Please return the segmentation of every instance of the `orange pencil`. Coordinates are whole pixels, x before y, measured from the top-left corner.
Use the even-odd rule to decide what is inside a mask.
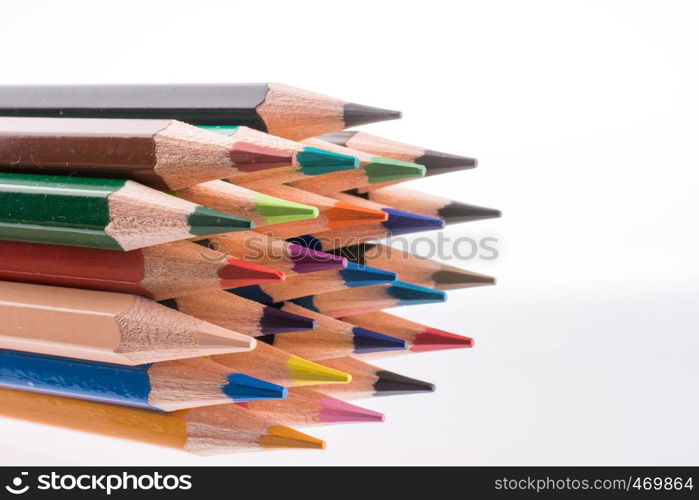
[[[234,404],[229,404],[183,410],[166,413],[88,401],[0,388],[0,415],[6,417],[112,437],[146,443],[180,450],[199,455],[211,455],[263,449],[290,448],[310,448],[321,449],[325,447],[324,441],[260,417]]]

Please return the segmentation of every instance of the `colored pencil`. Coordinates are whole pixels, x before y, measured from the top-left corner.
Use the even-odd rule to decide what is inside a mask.
[[[479,286],[495,284],[495,278],[490,276],[468,271],[436,261],[416,256],[396,248],[379,243],[371,243],[367,242],[332,250],[336,255],[340,255],[355,263],[377,267],[397,273],[403,280],[418,285],[441,290],[451,290]]]
[[[383,422],[385,418],[383,414],[372,410],[357,406],[308,388],[290,388],[286,400],[261,400],[241,403],[237,404],[251,411],[257,416],[293,426],[309,426],[348,423],[360,423]]]
[[[0,164],[5,171],[40,171],[91,176],[129,178],[153,187],[176,189],[241,173],[283,167],[297,163],[294,149],[279,147],[277,138],[249,129],[244,129],[230,138],[173,120],[92,119],[88,118],[0,118]]]
[[[204,258],[214,261],[220,261],[232,257],[248,260],[257,264],[284,272],[287,277],[293,274],[303,274],[329,270],[344,269],[349,264],[345,258],[314,250],[298,245],[250,231],[217,235],[195,241],[204,249]]]
[[[313,147],[325,149],[338,153],[356,157],[361,162],[358,169],[332,173],[326,175],[294,181],[292,185],[298,188],[325,195],[357,188],[368,185],[382,184],[390,181],[407,180],[425,176],[425,166],[391,159],[373,155],[335,145],[331,143],[317,139],[305,139],[302,143]]]
[[[447,225],[493,218],[497,218],[501,216],[500,210],[463,203],[409,189],[399,186],[390,186],[364,193],[352,192],[354,196],[360,196],[377,203],[421,214],[426,216],[442,218]]]
[[[226,367],[260,378],[269,382],[287,387],[293,387],[323,384],[346,384],[352,379],[348,374],[304,359],[259,341],[253,352],[225,354],[213,356],[212,360]]]
[[[384,209],[388,216],[387,222],[348,227],[288,238],[289,242],[318,251],[331,252],[335,249],[339,248],[377,240],[387,237],[441,229],[444,225],[444,220],[393,209]]]
[[[364,313],[372,311],[401,306],[437,303],[446,301],[446,294],[442,291],[427,288],[400,281],[389,284],[372,286],[362,288],[348,289],[303,297],[291,300],[296,304],[311,310],[336,318]]]
[[[395,209],[360,197],[345,193],[338,193],[333,196],[341,201],[362,206],[368,209],[381,210],[389,216],[386,221],[380,223],[364,224],[360,226],[352,226],[288,238],[289,241],[320,251],[330,251],[334,249],[392,236],[442,229],[444,225],[443,219],[418,214]]]
[[[340,131],[321,135],[319,139],[352,149],[362,151],[367,153],[422,165],[426,167],[426,176],[430,176],[459,171],[476,167],[478,163],[476,159],[433,150],[402,143],[360,131]]]
[[[354,245],[391,236],[409,234],[440,229],[444,228],[444,221],[441,219],[395,209],[362,198],[345,193],[338,193],[333,196],[341,201],[362,206],[369,209],[380,210],[386,213],[389,217],[384,221],[379,223],[363,224],[359,226],[352,226],[288,238],[290,242],[301,245],[319,251],[331,251],[337,248]]]
[[[295,333],[294,335],[277,335],[273,334],[257,337],[257,341],[262,341],[285,351],[295,354],[312,361],[361,354],[399,350],[403,350],[407,347],[404,340],[392,337],[367,329],[354,326],[350,324],[301,307],[292,303],[286,302],[280,305],[281,310],[307,316],[315,321],[317,327],[312,331]]]
[[[250,300],[246,299],[224,291],[217,290],[164,300],[161,304],[215,325],[254,337],[265,335],[311,330],[315,328],[315,321],[307,317],[294,314]]]
[[[260,449],[291,448],[324,448],[325,442],[290,428],[258,417],[252,412],[233,404],[229,404],[189,409],[166,413],[62,397],[8,389],[0,389],[0,416],[6,417],[112,437],[142,442],[181,450],[200,455],[210,455]]]
[[[189,408],[260,399],[283,399],[287,393],[286,388],[225,368],[205,358],[170,361],[134,366],[126,366],[4,350],[0,350],[0,387],[142,408],[165,411],[172,411]]]
[[[285,273],[239,259],[231,258],[218,261],[205,260],[202,256],[203,248],[190,242],[175,242],[124,252],[53,245],[38,245],[21,242],[0,241],[0,280],[13,281],[136,294],[158,300],[218,288],[226,289],[255,284],[282,281]]]
[[[126,251],[193,237],[252,228],[253,223],[249,220],[222,213],[157,191],[132,181],[125,180],[9,173],[0,173],[0,240],[5,240],[97,248]]]
[[[340,290],[370,286],[394,282],[397,278],[397,274],[380,269],[353,263],[349,263],[347,268],[340,270],[323,271],[309,274],[292,275],[283,283],[275,283],[245,286],[229,290],[233,294],[265,304],[272,304],[313,294],[318,294]]]
[[[297,203],[244,188],[225,181],[217,180],[199,184],[170,193],[191,202],[205,206],[223,212],[251,220],[257,226],[264,226],[316,218],[319,214],[317,207]]]
[[[379,396],[401,395],[431,392],[435,392],[435,386],[430,383],[408,377],[392,372],[350,357],[323,360],[323,363],[351,374],[353,379],[350,383],[335,386],[331,385],[318,386],[317,390],[335,397],[345,399],[355,399]]]
[[[257,185],[281,184],[314,176],[359,168],[360,160],[353,156],[337,153],[322,149],[304,145],[300,143],[279,138],[276,146],[280,148],[284,147],[294,152],[297,165],[253,172],[243,172],[229,176],[234,183]],[[239,133],[239,126],[201,126],[199,127],[226,136],[232,136]]]
[[[408,352],[425,352],[430,351],[473,347],[475,341],[471,338],[459,335],[434,328],[415,322],[381,311],[376,311],[357,315],[343,317],[342,321],[365,328],[370,327],[381,333],[405,340],[408,347]]]
[[[280,185],[259,189],[265,194],[316,207],[320,213],[315,219],[282,223],[272,226],[256,227],[255,231],[270,236],[282,239],[303,234],[325,231],[344,227],[381,222],[387,220],[387,214],[382,211],[348,203],[294,188],[289,186]]]
[[[0,87],[0,116],[54,116],[158,118],[177,119],[199,125],[244,125],[290,139],[298,139],[369,123],[400,118],[400,112],[357,104],[276,83],[255,83],[251,84],[139,85],[84,85],[6,86]]]
[[[170,309],[148,299],[136,295],[10,282],[0,282],[0,348],[126,365],[131,365],[231,352],[248,351],[254,348],[256,343],[252,338],[214,325]]]

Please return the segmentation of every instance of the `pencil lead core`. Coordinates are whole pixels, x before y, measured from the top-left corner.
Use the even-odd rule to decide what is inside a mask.
[[[345,128],[350,128],[354,126],[389,120],[398,119],[402,117],[402,112],[398,111],[363,105],[354,103],[345,103],[343,111],[343,117]]]

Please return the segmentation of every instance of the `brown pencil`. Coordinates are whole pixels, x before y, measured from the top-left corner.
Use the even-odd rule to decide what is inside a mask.
[[[43,171],[126,178],[134,179],[154,187],[176,189],[211,180],[227,177],[238,173],[294,165],[294,152],[275,148],[278,139],[247,128],[235,136],[227,137],[174,120],[106,119],[70,118],[34,118],[0,117],[0,164],[8,171]]]
[[[214,325],[170,309],[148,299],[136,295],[0,281],[0,348],[126,365],[132,365],[222,353],[248,351],[257,345],[253,338]]]

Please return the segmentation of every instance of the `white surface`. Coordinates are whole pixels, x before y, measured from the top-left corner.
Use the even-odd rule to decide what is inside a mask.
[[[326,427],[308,431],[329,441],[328,451],[256,453],[202,459],[162,449],[1,419],[0,464],[671,464],[699,463],[697,424],[699,233],[697,226],[699,75],[696,62],[698,8],[696,2],[601,1],[597,2],[513,1],[351,2],[351,13],[334,2],[199,2],[10,2],[2,7],[3,83],[279,81],[359,102],[404,110],[404,120],[365,127],[367,131],[480,159],[478,170],[412,183],[415,188],[503,209],[503,219],[451,227],[450,235],[498,236],[501,258],[493,262],[465,262],[464,267],[498,276],[499,286],[452,293],[448,304],[403,309],[405,316],[477,338],[476,349],[389,359],[382,366],[438,384],[435,395],[376,399],[359,403],[388,413],[386,424]]]

